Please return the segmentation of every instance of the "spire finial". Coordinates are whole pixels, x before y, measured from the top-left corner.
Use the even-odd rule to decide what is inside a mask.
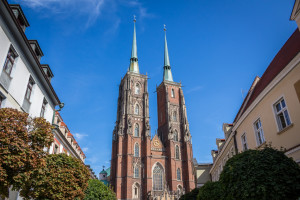
[[[171,81],[173,81],[173,77],[172,76],[170,63],[169,59],[168,50],[167,44],[166,31],[166,25],[164,24],[165,40],[164,56],[164,80]]]
[[[137,49],[136,34],[136,30],[135,25],[136,21],[136,17],[137,16],[133,15],[134,27],[133,37],[132,50],[130,61],[129,71],[132,72],[139,73],[138,59],[137,54]]]

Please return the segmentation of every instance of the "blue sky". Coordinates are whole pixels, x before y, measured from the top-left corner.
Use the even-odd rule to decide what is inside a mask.
[[[161,83],[163,74],[163,51],[164,39],[163,24],[167,24],[167,36],[170,60],[174,81],[182,82],[186,100],[189,123],[192,136],[194,157],[200,162],[212,162],[210,151],[216,148],[215,139],[224,137],[222,131],[222,122],[232,122],[250,86],[256,75],[261,76],[273,58],[297,27],[295,22],[289,20],[294,0],[188,0],[184,1],[176,0],[170,1],[154,0],[150,1],[126,0],[9,0],[10,3],[20,3],[31,26],[26,30],[26,34],[29,39],[37,39],[45,55],[40,62],[49,64],[55,76],[52,82],[59,97],[66,105],[61,112],[62,117],[86,154],[86,164],[90,164],[96,173],[100,172],[104,164],[107,168],[110,164],[112,132],[116,118],[118,87],[122,76],[126,73],[131,53],[133,26],[133,15],[137,15],[137,38],[140,72],[149,74],[150,122],[153,136],[157,127],[157,112],[155,87]]]

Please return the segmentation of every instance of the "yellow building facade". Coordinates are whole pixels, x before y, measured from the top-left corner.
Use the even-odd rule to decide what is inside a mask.
[[[219,180],[219,176],[222,171],[224,166],[229,158],[235,154],[242,152],[248,149],[261,149],[266,145],[270,145],[275,148],[279,149],[283,148],[287,156],[293,158],[296,163],[300,164],[300,31],[300,0],[296,0],[292,13],[291,20],[297,21],[298,27],[274,58],[262,76],[263,77],[255,77],[253,82],[243,103],[232,124],[223,124],[223,128],[225,139],[216,139],[218,150],[212,150],[213,164],[210,173],[213,181]]]

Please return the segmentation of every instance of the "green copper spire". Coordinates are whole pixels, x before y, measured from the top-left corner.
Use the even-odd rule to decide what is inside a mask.
[[[168,51],[167,43],[166,32],[166,27],[164,24],[165,37],[165,41],[164,56],[164,71],[163,80],[172,81],[173,83],[173,79],[171,69],[169,58]]]
[[[129,71],[132,72],[139,73],[138,59],[137,54],[137,49],[136,34],[136,30],[135,25],[136,19],[134,15],[134,29],[133,38],[132,51],[130,61]]]

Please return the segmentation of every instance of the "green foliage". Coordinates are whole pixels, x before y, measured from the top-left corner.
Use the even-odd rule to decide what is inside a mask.
[[[79,159],[69,156],[65,154],[53,154],[46,157],[46,166],[42,169],[35,170],[32,175],[30,180],[27,181],[25,186],[23,186],[20,192],[21,196],[22,196],[28,199],[33,199],[42,200],[46,199],[53,200],[63,200],[84,199],[84,192],[87,187],[90,174],[86,166]]]
[[[197,199],[198,191],[199,193],[199,188],[196,188],[194,189],[190,192],[185,194],[180,197],[180,200],[195,200]]]
[[[112,200],[116,199],[116,195],[115,194],[112,190],[99,180],[95,179],[92,179],[88,181],[88,187],[86,191],[85,192],[85,196],[84,200]]]
[[[285,156],[283,152],[268,147],[262,150],[249,150],[239,154],[228,160],[220,177],[220,182],[224,183],[226,194],[226,199],[253,200],[270,200],[268,199],[277,200],[296,200],[300,195],[300,167],[292,159]]]
[[[207,182],[201,187],[198,193],[198,195],[197,200],[221,200],[223,199],[224,191],[224,187],[222,183],[220,182]]]
[[[19,190],[24,183],[29,179],[33,170],[41,168],[45,166],[44,157],[48,154],[44,150],[45,147],[49,147],[53,141],[53,135],[51,131],[51,125],[42,118],[30,118],[27,113],[21,112],[15,109],[9,108],[2,108],[0,111],[0,197],[8,197],[8,188],[12,185],[14,190]]]

